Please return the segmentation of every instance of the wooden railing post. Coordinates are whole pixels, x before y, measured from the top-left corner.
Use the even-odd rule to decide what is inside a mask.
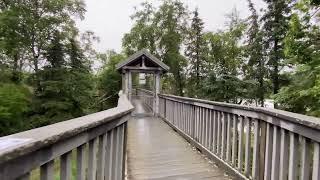
[[[258,136],[259,138],[259,169],[258,174],[259,180],[263,180],[264,178],[264,172],[265,160],[265,156],[266,140],[266,125],[267,123],[262,121],[259,123],[260,129],[260,136]]]

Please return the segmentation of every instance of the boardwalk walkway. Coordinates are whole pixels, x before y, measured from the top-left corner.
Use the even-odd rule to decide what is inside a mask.
[[[232,179],[229,177],[225,176],[224,171],[218,168],[196,150],[189,145],[189,143],[180,136],[164,122],[160,119],[152,117],[146,117],[138,116],[128,123],[127,155],[128,165],[128,179],[133,180],[207,180],[211,179],[220,180]],[[139,100],[135,100],[134,104],[136,108],[136,113],[144,113],[149,112],[142,104]]]

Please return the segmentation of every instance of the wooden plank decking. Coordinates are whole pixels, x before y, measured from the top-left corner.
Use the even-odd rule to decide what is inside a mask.
[[[132,180],[199,180],[197,179],[205,180],[214,179],[218,180],[227,179],[232,179],[225,175],[224,171],[220,169],[202,155],[185,140],[175,132],[175,131],[159,118],[138,116],[131,120],[128,124],[127,155],[128,168],[127,179]],[[136,113],[141,113],[148,112],[139,101],[135,100],[134,103],[136,107]]]

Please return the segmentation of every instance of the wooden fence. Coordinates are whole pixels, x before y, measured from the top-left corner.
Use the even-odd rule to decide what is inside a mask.
[[[24,180],[29,180],[31,172],[35,169],[40,168],[40,173],[37,179],[46,180],[53,180],[55,172],[54,161],[59,159],[60,163],[60,180],[70,180],[72,176],[72,151],[76,151],[76,171],[75,175],[77,180],[96,180],[94,179],[117,180],[124,179],[125,161],[125,151],[127,122],[133,109],[133,107],[124,94],[120,94],[118,107],[101,112],[78,118],[23,132],[0,138],[0,180],[7,180],[17,179]]]
[[[215,162],[240,179],[275,180],[293,180],[297,179],[304,180],[320,180],[320,119],[313,117],[278,110],[229,104],[169,95],[160,95],[160,116],[171,126],[191,143],[209,157],[215,160]]]

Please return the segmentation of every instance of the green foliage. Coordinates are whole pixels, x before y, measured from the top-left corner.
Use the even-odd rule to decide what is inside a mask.
[[[319,105],[320,107],[320,96],[319,92],[320,84],[320,54],[319,50],[320,46],[317,42],[319,40],[320,32],[319,25],[312,23],[310,10],[312,7],[311,1],[307,0],[302,0],[297,3],[294,10],[295,10],[291,17],[289,30],[285,39],[285,54],[288,59],[288,63],[295,67],[293,72],[290,77],[290,84],[282,88],[279,93],[275,97],[276,101],[280,103],[283,109],[299,113],[307,114],[316,116],[320,116]]]
[[[31,95],[29,89],[23,86],[5,83],[1,84],[0,85],[0,136],[2,136],[6,134],[13,133],[20,131],[24,129],[24,124],[26,120],[23,119],[25,113],[29,110]]]
[[[165,77],[166,81],[173,80],[173,93],[176,94],[182,95],[185,87],[185,68],[187,64],[185,57],[180,54],[181,46],[182,45],[186,35],[186,27],[188,15],[187,9],[181,1],[177,0],[172,1],[170,0],[165,0],[158,8],[154,8],[151,4],[146,2],[142,4],[142,10],[138,10],[132,17],[135,22],[130,32],[126,34],[123,39],[123,47],[127,55],[131,55],[134,51],[140,50],[144,48],[149,49],[150,52],[154,54],[170,67],[173,78]]]
[[[252,87],[254,91],[251,91],[251,98],[258,99],[260,105],[263,107],[264,105],[266,90],[266,85],[265,79],[267,75],[267,69],[265,61],[265,57],[263,55],[263,35],[259,25],[259,17],[252,1],[248,0],[249,8],[252,14],[249,18],[248,37],[248,44],[246,48],[246,55],[249,58],[247,64],[244,68],[246,78],[255,81],[256,86]]]
[[[98,83],[97,87],[99,91],[99,95],[101,98],[98,103],[100,110],[103,110],[111,107],[115,107],[117,104],[118,96],[118,92],[120,91],[122,84],[121,78],[121,74],[116,70],[116,65],[120,62],[124,60],[125,60],[125,56],[121,54],[117,54],[116,52],[112,51],[111,51],[106,54],[102,56],[102,57],[106,58],[102,61],[106,62],[103,67],[101,72],[98,75]]]
[[[36,94],[33,105],[33,111],[34,115],[30,124],[32,128],[42,126],[68,119],[85,115],[86,113],[90,112],[90,106],[93,99],[93,91],[92,76],[90,73],[90,69],[88,61],[85,57],[81,48],[75,39],[69,39],[68,44],[62,44],[63,35],[56,32],[54,37],[52,38],[47,57],[49,64],[43,68],[43,70],[39,71],[39,77],[41,88]]]
[[[241,70],[244,64],[243,59],[244,47],[239,45],[244,33],[246,27],[243,21],[240,19],[238,17],[237,11],[234,10],[229,16],[229,21],[228,30],[223,32],[213,33],[207,33],[205,36],[206,42],[208,42],[207,47],[208,54],[207,55],[207,62],[208,62],[206,71],[209,72],[205,75],[208,77],[204,80],[203,86],[202,93],[201,97],[208,98],[212,100],[237,103],[241,103],[241,99],[245,98],[247,87],[249,87],[246,82],[238,77],[243,74]]]
[[[273,94],[277,94],[281,86],[280,79],[280,72],[285,65],[284,60],[285,59],[284,54],[284,39],[286,35],[288,28],[288,23],[290,16],[290,2],[292,1],[286,0],[264,0],[267,4],[267,8],[261,20],[265,24],[263,25],[264,41],[264,47],[266,50],[268,58],[268,64],[273,85]]]
[[[193,13],[193,17],[191,21],[191,27],[189,28],[186,40],[186,47],[185,54],[188,60],[189,67],[187,73],[188,77],[187,86],[187,95],[193,97],[191,96],[196,96],[200,93],[201,87],[200,83],[205,74],[204,69],[205,71],[206,62],[205,58],[206,49],[206,45],[203,31],[204,25],[203,20],[199,17],[199,13],[197,8]]]
[[[34,76],[34,80],[37,91],[40,89],[40,81],[37,73],[41,70],[41,65],[45,63],[47,50],[50,45],[49,39],[54,36],[56,30],[59,30],[67,35],[72,34],[77,31],[73,17],[78,17],[82,18],[85,11],[83,1],[79,0],[67,0],[59,1],[45,0],[41,1],[19,0],[12,0],[8,1],[2,1],[0,6],[1,10],[0,15],[0,46],[2,50],[13,63],[14,71],[21,71],[22,62],[27,59],[29,67],[32,67],[35,72]]]

